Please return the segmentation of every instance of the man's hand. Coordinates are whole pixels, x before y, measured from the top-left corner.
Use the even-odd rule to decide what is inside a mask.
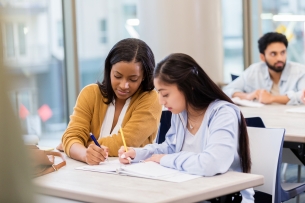
[[[264,90],[259,90],[259,94],[257,95],[259,95],[258,100],[260,103],[266,104],[270,104],[274,102],[274,96],[269,93],[268,91]]]
[[[245,99],[247,100],[251,100],[258,99],[259,98],[259,94],[261,90],[259,89],[257,90],[256,90],[252,92],[247,94]]]

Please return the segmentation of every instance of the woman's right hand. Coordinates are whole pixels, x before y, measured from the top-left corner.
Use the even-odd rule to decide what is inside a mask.
[[[121,147],[118,151],[119,161],[124,164],[130,164],[132,158],[133,159],[134,159],[136,154],[135,150],[133,148],[129,147],[128,146],[128,150],[126,153],[125,148],[126,147],[122,146]]]
[[[86,155],[85,160],[87,164],[92,165],[98,165],[100,162],[104,162],[105,160],[108,156],[108,148],[104,146],[101,147],[101,148],[97,146],[94,144],[90,144],[86,150]]]

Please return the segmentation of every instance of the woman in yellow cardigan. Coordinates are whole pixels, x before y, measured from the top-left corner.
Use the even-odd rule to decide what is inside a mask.
[[[120,40],[110,51],[105,61],[104,78],[102,83],[92,84],[83,88],[77,99],[73,114],[70,117],[70,121],[68,126],[62,137],[62,146],[66,154],[72,158],[93,165],[98,164],[105,160],[105,156],[118,156],[118,150],[123,144],[119,129],[122,128],[127,146],[140,147],[153,142],[157,133],[162,109],[158,102],[158,97],[153,85],[153,70],[155,65],[154,56],[148,45],[144,42],[138,39],[129,39]],[[90,137],[91,132],[103,148],[96,146]]]

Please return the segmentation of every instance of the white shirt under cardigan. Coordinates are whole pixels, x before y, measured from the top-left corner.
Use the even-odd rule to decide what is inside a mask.
[[[265,62],[259,62],[252,65],[243,72],[239,77],[223,88],[223,90],[230,98],[236,92],[240,92],[249,93],[254,91],[258,89],[264,89],[270,92],[272,88],[273,82],[269,75],[268,68]],[[301,64],[293,62],[287,61],[287,62],[281,76],[279,83],[278,83],[280,95],[286,95],[290,99],[287,105],[292,105],[303,104],[301,100],[302,90],[305,89],[305,66]]]
[[[103,123],[101,127],[100,134],[99,138],[106,137],[117,133],[121,127],[122,122],[125,116],[127,110],[130,103],[131,97],[126,100],[124,105],[119,116],[116,126],[114,127],[112,131],[111,130],[112,125],[114,117],[115,109],[115,100],[113,100],[113,102],[109,104],[104,118]]]
[[[167,154],[161,158],[160,164],[166,167],[177,169],[192,174],[207,176],[212,176],[224,173],[230,170],[234,171],[241,172],[240,159],[238,153],[238,140],[240,116],[240,111],[238,107],[225,101],[216,100],[210,104],[205,114],[202,125],[196,134],[196,136],[202,136],[202,141],[197,143],[197,147],[201,149],[200,153],[189,151],[181,151],[184,145],[187,119],[187,115],[186,111],[179,114],[172,114],[171,127],[167,133],[165,141],[161,144],[151,144],[147,145],[143,148],[135,148],[136,156],[132,162],[136,162],[148,158],[154,154]],[[242,203],[254,203],[254,192],[252,188],[242,191],[241,192],[243,198]]]

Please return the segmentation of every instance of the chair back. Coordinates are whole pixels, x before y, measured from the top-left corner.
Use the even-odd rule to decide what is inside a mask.
[[[252,166],[251,173],[255,174],[264,175],[264,185],[253,188],[256,190],[267,194],[272,195],[272,202],[276,203],[281,201],[281,183],[280,179],[281,167],[282,152],[283,144],[285,129],[258,128],[254,127],[247,127],[249,138]]]
[[[231,74],[231,80],[233,81],[240,76],[232,74]]]
[[[249,118],[245,118],[246,123],[248,127],[254,127],[265,128],[265,126],[261,118],[259,117],[247,117]]]
[[[156,143],[160,144],[164,142],[165,140],[165,136],[167,132],[171,126],[171,118],[172,114],[171,111],[165,110],[163,110],[161,115],[160,124],[156,140]]]

